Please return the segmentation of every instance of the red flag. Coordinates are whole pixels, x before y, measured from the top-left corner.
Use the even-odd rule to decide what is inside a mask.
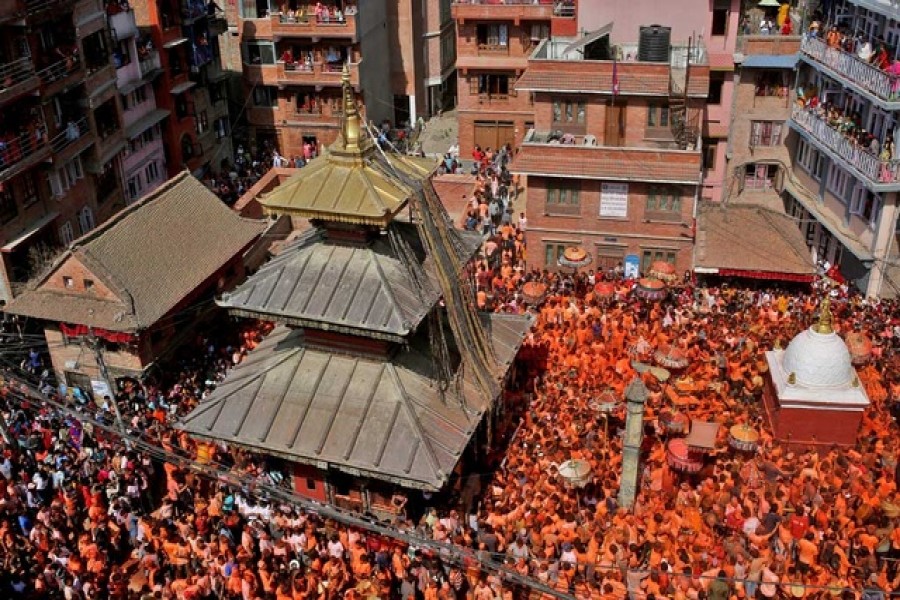
[[[618,96],[619,90],[619,82],[617,68],[617,61],[615,55],[613,59],[612,76],[612,92],[614,97]]]

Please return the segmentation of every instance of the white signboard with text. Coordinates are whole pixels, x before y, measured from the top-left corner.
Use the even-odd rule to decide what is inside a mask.
[[[599,213],[600,218],[627,218],[628,204],[628,183],[613,183],[605,182],[601,184],[601,195]]]

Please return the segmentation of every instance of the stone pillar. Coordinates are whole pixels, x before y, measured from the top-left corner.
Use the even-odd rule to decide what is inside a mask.
[[[867,288],[865,292],[867,296],[881,297],[885,286],[885,276],[890,266],[884,262],[891,260],[891,255],[898,251],[892,245],[897,226],[898,212],[898,193],[883,194],[883,204],[876,228],[875,241],[872,250],[875,261],[870,274]]]
[[[634,503],[640,478],[640,450],[643,434],[643,417],[648,391],[640,377],[635,377],[629,384],[625,390],[626,406],[626,417],[621,480],[618,501],[620,507],[631,509]]]

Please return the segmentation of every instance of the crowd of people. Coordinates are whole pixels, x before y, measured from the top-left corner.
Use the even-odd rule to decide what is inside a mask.
[[[463,225],[486,236],[474,269],[478,306],[485,310],[533,313],[537,320],[522,349],[522,366],[528,373],[522,422],[473,505],[438,506],[415,494],[393,526],[409,534],[466,548],[471,559],[456,563],[443,556],[284,505],[249,487],[238,489],[147,454],[64,413],[21,400],[17,385],[3,387],[7,430],[0,458],[0,598],[90,598],[275,600],[389,598],[437,600],[537,598],[542,595],[483,567],[478,559],[501,561],[509,570],[581,599],[845,598],[878,600],[900,591],[900,501],[897,497],[898,430],[891,412],[900,396],[900,305],[892,301],[869,301],[851,293],[836,295],[832,305],[837,330],[864,332],[873,342],[871,356],[858,374],[870,400],[855,447],[784,447],[772,438],[760,400],[765,379],[764,350],[782,347],[817,318],[819,299],[828,291],[674,283],[664,301],[642,300],[619,269],[557,273],[526,270],[524,260],[525,215],[513,218],[518,183],[506,171],[507,152],[474,155],[477,175]],[[242,321],[196,338],[146,381],[122,381],[115,402],[129,431],[172,453],[226,466],[261,483],[289,489],[293,477],[285,464],[220,444],[197,442],[171,425],[194,407],[271,331],[271,324]],[[649,389],[638,491],[633,508],[619,506],[624,391],[639,376]],[[699,473],[689,475],[673,470],[666,458],[664,415],[675,412],[720,425],[716,447]],[[634,361],[652,362],[653,349],[676,348],[688,362],[667,384],[650,370],[639,372]],[[761,435],[755,453],[730,450],[725,434],[733,424],[746,424]],[[583,488],[567,485],[557,466],[570,458],[588,462],[592,468]],[[96,401],[74,397],[79,412],[115,425],[112,397]],[[32,352],[20,377],[40,371],[40,356]],[[544,286],[539,298],[522,293],[531,282]],[[603,280],[612,284],[613,293],[595,291]],[[599,407],[606,402],[617,407],[602,418]]]
[[[204,183],[227,204],[232,205],[246,192],[251,188],[272,168],[302,168],[318,154],[318,146],[308,141],[303,144],[303,155],[295,155],[289,158],[281,155],[275,145],[266,139],[259,147],[254,146],[248,151],[240,144],[236,150],[233,161],[223,161],[220,174],[211,172]]]

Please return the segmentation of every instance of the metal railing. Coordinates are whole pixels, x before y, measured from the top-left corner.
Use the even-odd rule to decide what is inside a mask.
[[[158,50],[150,50],[147,56],[139,60],[139,64],[140,72],[142,77],[146,76],[150,72],[161,68],[160,56]]]
[[[801,42],[801,52],[842,75],[853,82],[882,99],[889,101],[900,101],[900,78],[883,71],[854,55],[837,48],[828,47],[824,40],[805,35]]]
[[[43,84],[48,85],[65,78],[78,70],[80,65],[80,58],[75,54],[54,63],[36,72]]]
[[[832,127],[815,113],[807,109],[796,106],[792,110],[792,120],[801,128],[810,134],[820,143],[828,148],[874,183],[895,183],[900,182],[900,159],[882,160],[865,148],[851,142],[843,133]]]
[[[27,80],[35,75],[35,70],[31,58],[24,57],[0,66],[0,93]]]
[[[50,140],[51,149],[55,153],[60,153],[68,147],[89,133],[89,127],[87,118],[83,117],[75,121],[70,121],[64,129]]]
[[[42,155],[50,149],[45,136],[38,139],[34,132],[26,132],[5,140],[0,140],[0,181],[15,172],[15,168],[19,165],[38,155]],[[39,125],[44,128],[43,124]]]

